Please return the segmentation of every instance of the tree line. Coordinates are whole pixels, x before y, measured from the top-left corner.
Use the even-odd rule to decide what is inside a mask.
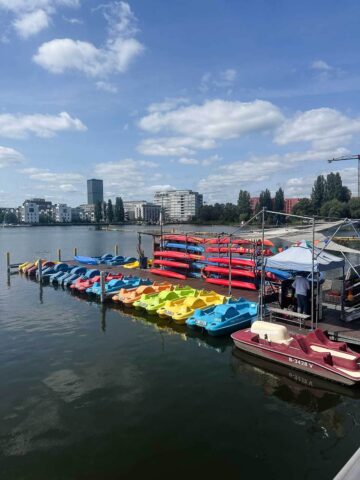
[[[95,209],[94,214],[96,223],[100,223],[101,221],[110,223],[117,222],[121,223],[125,221],[125,215],[123,201],[121,197],[116,197],[115,205],[113,206],[111,199],[108,200],[108,202],[104,202],[98,201],[95,205]]]
[[[348,187],[344,186],[342,182],[341,176],[338,172],[328,174],[327,176],[319,175],[316,179],[313,186],[310,198],[303,198],[293,207],[293,214],[308,216],[319,216],[333,218],[360,218],[360,199],[356,197],[351,198],[351,193]]]

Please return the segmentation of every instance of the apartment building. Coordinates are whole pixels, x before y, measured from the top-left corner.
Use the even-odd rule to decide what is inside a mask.
[[[199,209],[203,204],[203,195],[197,192],[190,190],[170,190],[166,191],[159,191],[155,192],[154,201],[155,204],[163,208],[163,211],[166,221],[187,221],[198,214]]]

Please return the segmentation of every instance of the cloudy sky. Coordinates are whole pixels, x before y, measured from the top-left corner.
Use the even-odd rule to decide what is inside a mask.
[[[308,195],[315,175],[339,169],[346,184],[355,192],[357,176],[356,163],[351,161],[328,165],[326,159],[350,153],[359,153],[360,113],[359,21],[360,5],[357,0],[303,0],[299,2],[284,0],[143,0],[103,2],[92,0],[0,0],[0,206],[13,206],[32,196],[43,196],[55,202],[62,201],[74,206],[86,202],[86,178],[103,178],[106,197],[121,196],[126,199],[151,199],[155,190],[163,188],[193,188],[203,193],[207,201],[235,201],[240,187],[256,195],[266,187],[274,191],[281,185],[288,197]]]

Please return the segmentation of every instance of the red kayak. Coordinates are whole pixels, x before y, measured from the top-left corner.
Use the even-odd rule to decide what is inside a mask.
[[[360,354],[350,349],[346,343],[330,341],[321,329],[317,329],[305,335],[299,334],[290,334],[285,326],[256,320],[249,329],[236,331],[231,336],[237,348],[255,355],[283,365],[346,385],[354,385],[360,383]]]
[[[168,270],[156,269],[157,268],[152,268],[148,271],[153,274],[162,276],[180,279],[186,280],[186,276],[182,274]]]
[[[245,289],[252,290],[257,290],[257,288],[255,284],[250,282],[245,282],[237,280],[232,280],[231,283],[232,287]],[[229,282],[228,279],[208,278],[206,278],[205,281],[212,284],[225,286],[229,286]]]
[[[155,251],[153,255],[157,257],[172,258],[180,259],[201,260],[205,260],[205,258],[203,255],[191,254],[183,252],[171,251]]]
[[[215,273],[223,274],[224,275],[229,276],[229,268],[213,266],[207,266],[204,268],[204,272]],[[234,276],[244,276],[248,277],[255,278],[255,274],[254,271],[234,268],[232,268],[231,273]]]
[[[179,268],[189,269],[190,268],[189,264],[168,260],[157,260],[157,259],[153,261],[153,265],[157,265],[170,267]]]
[[[252,260],[248,259],[242,259],[232,258],[231,261],[231,265],[238,266],[243,266],[254,267],[256,263]],[[224,264],[229,265],[230,261],[229,257],[210,257],[209,256],[208,261],[216,263]]]
[[[232,247],[231,249],[228,247],[206,247],[205,251],[208,253],[229,253],[231,250],[231,253],[242,254],[254,254],[254,249],[252,248],[236,247]],[[271,250],[265,248],[264,252],[264,256],[271,256],[272,254]],[[255,252],[259,255],[261,255],[261,251],[259,248],[259,252]]]
[[[230,243],[230,237],[217,237],[213,238],[209,238],[205,240],[206,245],[207,244],[214,245],[226,245]],[[246,239],[240,239],[235,238],[231,239],[231,241],[232,245],[233,244],[242,245],[240,244],[247,245],[254,245],[254,242],[250,240]]]
[[[191,243],[196,244],[203,243],[204,239],[197,237],[189,236],[185,235],[167,234],[162,236],[164,240],[177,241],[181,243],[186,243],[190,244]]]

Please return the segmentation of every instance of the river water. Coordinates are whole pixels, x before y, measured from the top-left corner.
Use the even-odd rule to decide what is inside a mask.
[[[187,331],[185,327],[172,328],[166,321],[127,313],[118,308],[101,306],[48,286],[41,289],[37,283],[14,274],[7,283],[4,253],[10,251],[14,262],[40,257],[54,257],[57,248],[61,248],[63,259],[71,258],[72,248],[76,246],[79,254],[96,255],[113,250],[114,244],[119,243],[121,254],[132,255],[136,253],[136,227],[128,227],[116,232],[96,231],[87,227],[0,228],[0,259],[1,275],[0,302],[0,478],[4,480],[158,478],[187,476],[191,478],[292,479],[331,479],[359,446],[360,420],[358,392],[286,369],[282,370],[236,353],[229,339],[215,339]],[[146,254],[151,252],[151,241],[143,237]]]

